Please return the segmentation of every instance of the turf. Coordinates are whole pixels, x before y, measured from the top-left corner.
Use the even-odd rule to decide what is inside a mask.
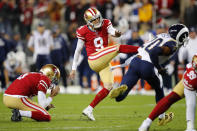
[[[56,97],[52,103],[57,107],[49,111],[52,117],[52,122],[37,122],[28,118],[23,118],[23,122],[11,122],[10,119],[11,114],[11,110],[5,107],[2,102],[2,94],[0,94],[0,130],[8,130],[12,131],[21,130],[19,131],[28,130],[40,130],[38,131],[47,130],[53,130],[61,131],[59,130],[78,131],[137,131],[137,130],[141,123],[148,115],[152,109],[155,104],[154,96],[143,96],[139,95],[133,96],[129,96],[122,102],[118,103],[111,99],[107,98],[102,102],[98,105],[94,111],[94,116],[95,114],[96,121],[90,121],[85,117],[81,116],[82,110],[88,105],[95,95],[91,94],[92,95],[75,95],[61,94]],[[157,120],[154,121],[150,129],[152,131],[182,131],[186,128],[185,113],[185,100],[183,99],[177,103],[172,106],[169,111],[173,111],[175,113],[175,117],[173,121],[164,126],[157,126]]]

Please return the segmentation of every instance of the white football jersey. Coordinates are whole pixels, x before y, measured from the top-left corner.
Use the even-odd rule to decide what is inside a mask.
[[[14,59],[9,59],[11,60],[6,59],[4,63],[5,68],[8,72],[8,74],[9,76],[14,78],[15,77],[17,76],[16,71],[16,69],[20,66],[20,62],[18,60]]]
[[[146,43],[141,47],[138,50],[138,55],[142,56],[142,60],[145,60],[152,63],[149,53],[150,53],[152,49],[166,45],[167,46],[171,48],[176,48],[177,46],[177,45],[176,41],[171,38],[169,34],[165,33],[164,33],[157,35],[155,38],[150,41]],[[159,56],[159,64],[163,64],[165,62],[169,59],[169,56]]]
[[[29,40],[28,43],[28,47],[34,47],[34,52],[35,54],[44,55],[48,55],[50,54],[50,50],[51,46],[55,45],[53,43],[53,39],[51,34],[49,30],[45,30],[43,34],[41,34],[37,31],[33,31],[32,35]]]

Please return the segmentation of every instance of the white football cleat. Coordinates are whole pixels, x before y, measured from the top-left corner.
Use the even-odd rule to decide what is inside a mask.
[[[91,111],[88,107],[84,109],[82,113],[83,115],[88,117],[89,120],[94,121],[95,121],[94,114],[93,116],[93,112],[92,109]]]

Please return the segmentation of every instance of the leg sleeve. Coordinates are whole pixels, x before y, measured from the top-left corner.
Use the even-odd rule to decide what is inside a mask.
[[[191,91],[185,88],[184,87],[184,92],[186,103],[186,120],[189,121],[191,121],[194,125],[195,116],[196,102],[196,91]]]

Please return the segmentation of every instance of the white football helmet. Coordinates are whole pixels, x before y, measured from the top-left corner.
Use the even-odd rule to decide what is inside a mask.
[[[103,19],[101,14],[96,8],[90,7],[92,8],[87,9],[84,14],[84,18],[87,24],[92,26],[93,28],[97,28],[96,29],[101,27],[102,25]],[[99,21],[99,22],[95,24],[93,24],[93,21],[97,19],[98,17]]]

